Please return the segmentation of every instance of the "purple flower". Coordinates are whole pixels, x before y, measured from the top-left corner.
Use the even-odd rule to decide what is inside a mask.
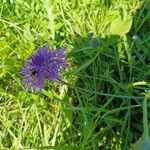
[[[25,65],[21,72],[24,78],[23,81],[23,83],[27,89],[32,89],[30,90],[34,91],[37,89],[41,90],[43,88],[45,79],[54,80],[60,78],[61,70],[62,67],[67,67],[67,63],[65,58],[64,49],[58,49],[54,51],[51,50],[50,51],[46,45],[45,47],[39,48],[30,58],[25,64]]]
[[[97,38],[92,38],[91,41],[91,45],[94,47],[98,47],[100,44],[100,40]]]

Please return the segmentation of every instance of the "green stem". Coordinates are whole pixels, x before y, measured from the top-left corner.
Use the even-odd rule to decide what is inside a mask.
[[[147,112],[147,96],[145,96],[143,103],[143,121],[144,131],[143,135],[144,141],[150,140],[149,139],[149,130],[148,125]]]

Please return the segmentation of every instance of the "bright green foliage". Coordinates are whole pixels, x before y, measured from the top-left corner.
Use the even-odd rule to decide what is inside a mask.
[[[150,78],[150,32],[150,21],[150,4],[148,0],[31,0],[1,0],[0,5],[0,150],[36,149],[73,150],[97,150],[101,149],[108,150],[130,149],[142,143],[144,138],[144,140],[149,138],[147,121],[150,119],[150,114],[149,110],[150,106],[149,100]],[[61,47],[66,48],[67,58],[70,66],[65,72],[60,82],[47,82],[44,90],[40,93],[32,93],[25,90],[21,83],[22,79],[20,72],[24,63],[37,47],[48,44],[51,49]],[[100,45],[96,47],[91,47],[91,39],[87,34],[90,30],[94,33],[93,38],[98,38],[100,41]],[[139,40],[132,39],[133,36],[140,36]],[[139,140],[142,136],[142,142]]]
[[[130,31],[132,23],[132,17],[129,17],[131,18],[127,18],[126,20],[121,20],[121,18],[118,18],[112,21],[110,31],[111,29],[111,34],[118,35],[122,36]]]

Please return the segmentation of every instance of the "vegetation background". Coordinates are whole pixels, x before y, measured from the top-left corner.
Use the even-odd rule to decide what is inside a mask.
[[[73,150],[79,149],[92,150],[123,150],[136,148],[149,138],[149,130],[148,121],[150,118],[150,104],[148,100],[150,95],[150,56],[150,2],[146,0],[58,0],[0,0],[0,150],[36,149]],[[26,91],[22,85],[22,77],[20,73],[24,63],[35,50],[47,43],[51,49],[62,47],[66,49],[67,57],[70,66],[65,72],[62,78],[62,82],[55,83],[51,81],[46,82],[46,86],[42,93]],[[101,43],[98,45],[92,45],[95,39]],[[89,30],[95,34],[92,37],[88,35]]]

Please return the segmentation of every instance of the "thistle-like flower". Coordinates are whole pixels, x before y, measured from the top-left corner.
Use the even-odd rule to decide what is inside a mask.
[[[100,44],[100,40],[97,38],[92,38],[91,41],[91,45],[94,47],[98,47]]]
[[[51,80],[55,80],[60,78],[60,74],[62,73],[61,68],[64,67],[66,68],[67,66],[67,62],[65,58],[64,49],[50,50],[49,50],[47,46],[40,48],[32,55],[31,55],[30,59],[26,62],[24,67],[21,72],[23,76],[23,83],[27,89],[32,89],[30,90],[34,91],[38,88],[40,92],[43,87],[44,85],[44,82],[46,79]]]

